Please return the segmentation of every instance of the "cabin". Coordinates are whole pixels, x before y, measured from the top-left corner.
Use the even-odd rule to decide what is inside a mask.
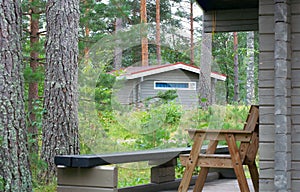
[[[117,100],[120,104],[124,104],[128,105],[142,103],[148,98],[155,98],[160,91],[175,90],[178,96],[177,98],[177,103],[182,104],[186,108],[191,108],[196,106],[199,102],[198,92],[199,76],[200,71],[199,67],[179,62],[174,64],[155,65],[149,66],[129,67],[122,70],[121,75],[117,77],[121,85],[116,91],[116,96]],[[210,76],[211,78],[211,87],[215,87],[218,82],[226,81],[226,76],[215,72],[212,72]]]
[[[204,12],[204,33],[248,31],[258,31],[259,35],[259,105],[260,112],[259,133],[259,166],[260,170],[259,187],[260,191],[299,191],[300,187],[300,75],[300,0],[209,0],[196,0]]]

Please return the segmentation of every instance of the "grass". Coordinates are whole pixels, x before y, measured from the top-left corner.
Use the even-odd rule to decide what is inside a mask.
[[[118,181],[118,188],[140,185],[150,183],[150,167],[148,166],[148,162],[140,162],[138,163],[133,163],[119,164],[118,167],[118,174],[119,172]]]

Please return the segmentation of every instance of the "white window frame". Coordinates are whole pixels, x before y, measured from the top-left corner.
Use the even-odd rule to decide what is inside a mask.
[[[155,90],[196,90],[196,82],[192,82],[176,81],[154,81],[154,85],[153,86]],[[188,84],[188,88],[176,88],[174,87],[175,88],[170,87],[172,88],[168,87],[156,87],[157,82],[158,83],[179,83],[177,84],[181,83],[185,83]]]

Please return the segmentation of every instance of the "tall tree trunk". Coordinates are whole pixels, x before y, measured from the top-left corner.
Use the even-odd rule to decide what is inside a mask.
[[[239,102],[239,73],[238,66],[239,68],[238,53],[238,36],[237,32],[235,32],[233,33],[234,39],[234,100],[235,102]]]
[[[84,53],[84,64],[87,65],[88,65],[89,57],[89,47],[87,42],[86,44],[83,51]],[[84,34],[86,39],[89,39],[90,33],[90,29],[88,23],[85,23],[84,30],[85,34]],[[85,16],[88,15],[88,14],[90,10],[89,8],[86,8],[85,12]],[[84,0],[84,5],[87,5],[88,4],[87,0]]]
[[[246,104],[248,105],[253,104],[255,99],[254,82],[254,33],[253,31],[247,33],[247,56],[248,60],[247,67],[247,75],[246,92],[247,92],[246,97]]]
[[[36,101],[38,100],[38,83],[37,81],[33,81],[29,83],[28,100],[29,121],[28,130],[29,136],[31,141],[29,143],[29,150],[32,155],[34,153],[37,154],[39,149],[38,144],[38,129],[36,125],[36,114],[34,109],[36,105]],[[32,70],[33,74],[34,73],[36,72],[39,65],[39,51],[37,47],[39,43],[39,19],[40,17],[37,9],[35,6],[37,0],[31,0],[30,3],[31,3],[30,10],[30,45],[31,49],[30,56],[30,66]]]
[[[142,38],[141,42],[142,46],[142,66],[148,66],[148,41],[147,34],[148,32],[146,24],[147,24],[147,17],[146,4],[146,0],[141,0],[141,6],[140,10],[141,22],[142,26],[141,27],[141,34]]]
[[[202,34],[201,53],[200,65],[199,84],[198,82],[199,90],[199,101],[200,105],[203,109],[207,109],[208,107],[211,103],[211,76],[210,78],[211,73],[212,53],[212,34],[210,33],[205,33],[203,30]]]
[[[194,65],[194,29],[193,22],[194,24],[193,19],[194,19],[193,16],[193,5],[194,1],[192,0],[190,0],[190,30],[191,34],[190,37],[191,35],[190,46],[190,64],[193,65]]]
[[[160,65],[161,65],[161,46],[160,29],[160,0],[156,0],[156,50],[157,64]]]
[[[47,163],[47,168],[43,173],[42,178],[48,183],[56,173],[56,168],[54,162],[55,155],[70,154],[79,154],[78,131],[78,96],[77,92],[78,68],[78,37],[79,15],[79,0],[48,0],[46,11],[47,30],[46,49],[46,60],[47,64],[45,77],[44,98],[44,105],[45,111],[43,118],[43,133],[41,159]]]
[[[21,38],[21,14],[20,1],[2,0],[0,3],[0,80],[0,161],[0,173],[1,191],[32,191],[31,172],[30,173],[27,143],[27,131],[25,121],[24,92],[23,65],[22,61]]]
[[[87,65],[88,65],[89,57],[89,53],[90,47],[89,49],[88,44],[86,44],[83,51],[84,51],[84,64]],[[86,24],[85,28],[84,26],[85,35],[86,39],[89,39],[90,31],[88,24]]]
[[[116,46],[114,50],[114,60],[113,65],[114,69],[118,69],[117,70],[121,68],[122,66],[122,47],[119,46],[121,42],[120,43],[120,39],[117,34],[116,37]],[[115,34],[122,29],[122,18],[116,18],[115,25]]]

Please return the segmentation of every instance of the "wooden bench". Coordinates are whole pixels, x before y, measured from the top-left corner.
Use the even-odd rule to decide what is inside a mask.
[[[175,178],[175,167],[177,164],[177,158],[183,154],[189,154],[192,148],[175,148],[173,149],[147,150],[143,151],[127,152],[106,154],[94,155],[60,155],[55,157],[55,163],[58,169],[58,186],[57,191],[62,192],[77,192],[81,191],[90,192],[148,192],[156,192],[162,190],[179,188],[180,180]],[[151,166],[151,184],[122,188],[117,188],[118,180],[118,167],[113,165],[118,164],[134,162],[139,162],[142,161],[148,161]],[[219,146],[216,150],[217,153],[222,154],[228,153],[228,147]],[[211,173],[211,177],[216,179],[219,176],[215,173]],[[204,152],[206,147],[202,148]],[[113,166],[105,166],[107,165],[111,165]]]
[[[240,191],[245,192],[250,192],[243,168],[243,164],[248,166],[255,191],[258,192],[259,188],[258,183],[259,178],[258,171],[255,160],[258,151],[259,111],[258,106],[251,106],[245,125],[243,130],[188,130],[189,135],[193,138],[194,142],[190,154],[179,156],[182,163],[186,168],[180,185],[177,192],[187,192],[193,172],[197,165],[201,168],[194,188],[194,192],[198,192],[202,191],[209,168],[233,168],[239,184]],[[215,151],[219,141],[223,140],[227,143],[230,154],[224,155],[216,154]],[[209,144],[205,153],[201,152],[201,148],[204,140],[210,140]],[[238,141],[240,145],[236,145]]]

